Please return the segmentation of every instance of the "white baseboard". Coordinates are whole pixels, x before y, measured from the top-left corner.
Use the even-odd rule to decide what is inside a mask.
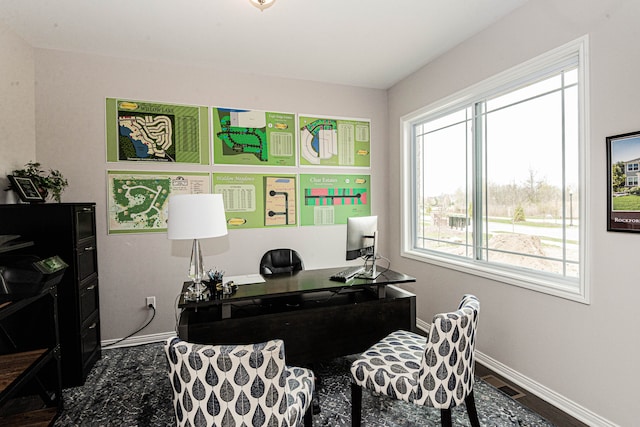
[[[428,333],[430,329],[430,324],[420,319],[416,319],[416,327],[420,329],[426,333]]]
[[[101,347],[109,346],[109,348],[117,348],[134,346],[158,342],[161,342],[167,339],[177,335],[175,331],[170,332],[160,333],[155,334],[135,336],[126,339],[116,344],[110,345],[120,340],[119,339],[105,340],[101,341]]]
[[[476,361],[486,367],[524,389],[529,393],[533,394],[569,415],[586,424],[593,427],[619,427],[618,425],[598,415],[578,404],[543,385],[527,377],[494,359],[476,350]],[[428,332],[430,328],[430,324],[419,319],[416,319],[416,326],[423,331]]]
[[[598,415],[584,407],[565,397],[543,385],[525,376],[492,358],[480,352],[476,351],[476,361],[519,386],[569,415],[586,424],[593,427],[619,427],[618,425]]]

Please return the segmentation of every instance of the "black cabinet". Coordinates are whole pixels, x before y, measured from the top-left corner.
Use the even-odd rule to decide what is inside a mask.
[[[101,356],[100,337],[99,292],[95,218],[95,203],[44,203],[34,204],[0,205],[0,234],[20,234],[23,239],[33,241],[34,245],[21,251],[43,257],[58,256],[69,265],[58,287],[59,326],[63,385],[65,388],[83,384],[91,368]]]
[[[54,280],[35,287],[38,291],[16,295],[3,292],[0,296],[0,426],[49,425],[56,419],[63,405],[62,394],[58,324],[57,289]],[[5,247],[0,247],[0,252],[5,253]],[[12,245],[17,250],[22,245]]]

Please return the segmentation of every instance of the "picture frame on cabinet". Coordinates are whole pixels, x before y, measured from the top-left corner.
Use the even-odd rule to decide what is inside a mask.
[[[11,186],[18,195],[23,202],[33,203],[44,202],[44,198],[38,190],[32,179],[28,177],[19,177],[11,175],[7,175],[8,178],[11,184]]]

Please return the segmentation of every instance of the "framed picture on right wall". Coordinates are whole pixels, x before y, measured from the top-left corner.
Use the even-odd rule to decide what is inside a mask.
[[[606,138],[607,152],[607,231],[640,232],[640,131],[612,136]]]

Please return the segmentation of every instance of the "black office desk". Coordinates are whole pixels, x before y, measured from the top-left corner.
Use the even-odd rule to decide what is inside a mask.
[[[234,294],[221,299],[193,302],[180,299],[179,306],[182,310],[178,330],[179,336],[186,341],[213,344],[242,344],[260,342],[276,338],[284,339],[288,364],[302,365],[339,356],[361,352],[391,332],[398,329],[416,330],[415,295],[391,285],[401,283],[416,282],[414,278],[391,270],[387,271],[374,280],[355,279],[346,284],[329,280],[330,275],[342,268],[333,269],[307,270],[285,275],[265,276],[266,283],[239,286]]]

